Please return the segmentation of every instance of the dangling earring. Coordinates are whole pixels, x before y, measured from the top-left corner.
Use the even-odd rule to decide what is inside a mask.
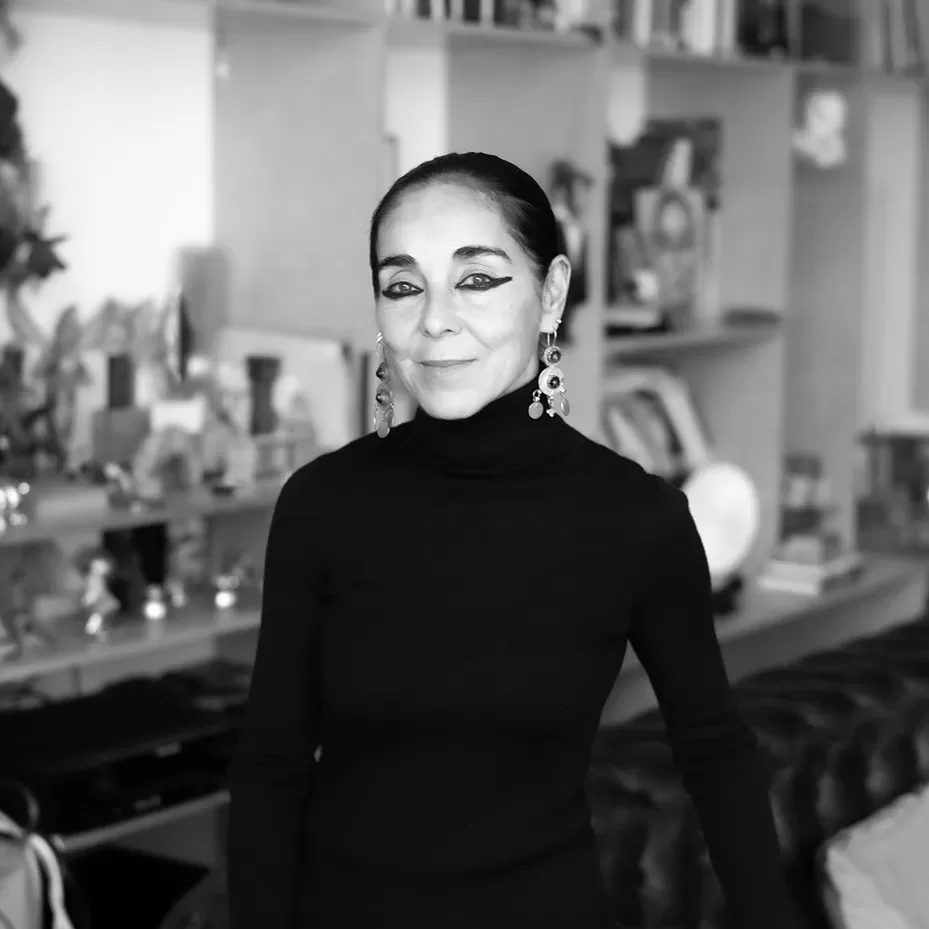
[[[565,393],[564,374],[559,365],[562,358],[561,349],[556,343],[557,328],[561,320],[556,320],[553,331],[547,334],[547,346],[542,350],[541,358],[545,366],[538,379],[538,388],[534,392],[528,412],[531,419],[539,419],[546,411],[550,417],[558,413],[566,418],[570,412],[570,406]],[[542,398],[543,394],[548,400],[548,410],[543,407]]]
[[[394,398],[388,383],[389,375],[389,366],[386,360],[382,333],[377,333],[376,348],[380,362],[376,370],[376,376],[379,382],[376,391],[373,417],[373,421],[378,437],[384,439],[389,433],[393,424],[394,408]]]

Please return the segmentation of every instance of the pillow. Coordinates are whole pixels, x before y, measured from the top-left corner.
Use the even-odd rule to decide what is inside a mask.
[[[826,879],[826,906],[835,929],[929,929],[929,786],[917,792],[903,796],[865,820],[837,834],[824,848],[823,863]]]

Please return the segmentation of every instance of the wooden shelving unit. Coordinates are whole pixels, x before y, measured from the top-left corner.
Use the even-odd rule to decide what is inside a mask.
[[[75,855],[134,836],[140,833],[181,822],[195,816],[220,810],[228,804],[229,796],[226,791],[219,791],[203,797],[155,810],[145,814],[107,826],[72,835],[54,837],[55,844],[60,851],[67,855]]]
[[[63,635],[54,646],[30,648],[22,657],[0,662],[0,687],[64,672],[79,672],[96,665],[113,664],[147,658],[157,653],[213,641],[223,636],[256,630],[260,619],[258,609],[232,609],[228,610],[192,609],[157,623],[147,622],[141,619],[127,620],[117,625],[106,641],[96,641],[76,633]]]
[[[210,517],[269,509],[277,498],[282,481],[271,481],[258,484],[252,488],[244,489],[228,496],[217,496],[206,490],[168,501],[165,505],[130,509],[113,508],[101,511],[98,515],[65,521],[44,522],[31,521],[20,527],[9,527],[0,531],[0,548],[48,543],[72,535],[124,530],[203,517]]]
[[[388,19],[379,0],[32,0],[30,13],[117,19],[206,31],[213,39],[214,106],[213,110],[215,242],[228,253],[231,276],[225,322],[240,329],[333,338],[370,353],[375,337],[366,255],[368,218],[385,185],[385,134],[398,139],[399,172],[447,150],[486,150],[514,160],[548,187],[551,162],[568,158],[593,177],[592,203],[604,202],[607,182],[607,127],[615,118],[631,125],[646,117],[718,117],[723,123],[721,306],[756,306],[774,311],[781,323],[756,327],[709,323],[692,331],[605,341],[605,211],[593,210],[590,232],[590,303],[578,313],[564,363],[574,425],[600,440],[600,406],[615,369],[631,359],[654,359],[682,373],[700,404],[720,455],[750,472],[762,501],[762,531],[748,571],[761,567],[775,538],[783,455],[790,450],[819,453],[827,463],[847,538],[853,538],[854,442],[860,426],[878,418],[886,423],[929,411],[929,377],[915,360],[929,350],[929,283],[929,109],[925,81],[841,64],[695,56],[633,46],[613,39]],[[207,641],[228,631],[255,629],[258,616],[245,614],[235,620],[204,617],[171,627],[157,640],[138,633],[98,648],[78,648],[0,669],[0,681],[160,653],[165,646]],[[753,593],[741,617],[720,626],[720,638],[733,643],[842,605],[838,597],[876,597],[899,581],[896,568],[878,567],[863,584],[818,605]],[[792,142],[807,94],[819,90],[837,91],[848,106],[847,162],[831,170],[812,166],[794,154]],[[76,849],[206,810],[196,803],[146,816],[100,836],[71,838]],[[48,531],[38,527],[0,536],[0,546],[48,539]],[[110,515],[97,529],[143,525],[149,516]]]

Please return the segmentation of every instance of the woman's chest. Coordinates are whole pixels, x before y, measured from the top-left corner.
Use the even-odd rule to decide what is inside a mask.
[[[328,701],[345,714],[409,714],[411,707],[453,718],[456,713],[516,717],[523,722],[579,713],[604,700],[617,674],[636,597],[637,553],[594,512],[550,494],[514,489],[510,495],[444,497],[440,506],[412,502],[378,507],[358,545],[334,553],[323,626],[324,684]]]

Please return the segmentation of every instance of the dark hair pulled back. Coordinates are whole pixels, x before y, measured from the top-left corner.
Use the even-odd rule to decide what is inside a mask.
[[[495,155],[476,152],[444,154],[417,166],[395,181],[378,205],[371,220],[369,242],[369,259],[374,291],[378,293],[377,254],[377,239],[381,223],[405,194],[437,182],[457,183],[487,197],[497,206],[510,233],[533,262],[539,282],[543,281],[552,261],[559,253],[560,240],[557,223],[546,193],[530,175],[515,165]]]

